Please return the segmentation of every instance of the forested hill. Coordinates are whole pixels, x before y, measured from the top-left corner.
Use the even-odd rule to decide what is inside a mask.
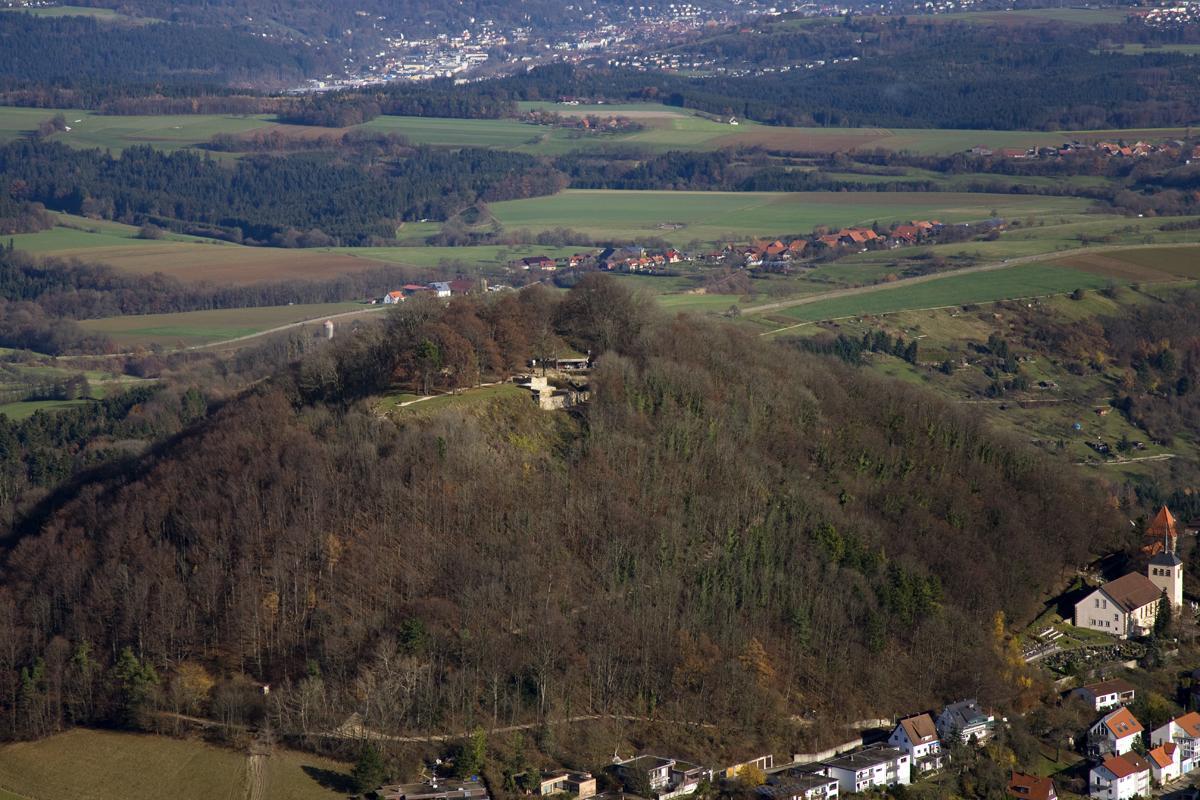
[[[993,633],[996,612],[1025,620],[1066,571],[1110,545],[1121,529],[1100,492],[1019,444],[994,437],[976,420],[914,389],[711,322],[659,318],[604,279],[593,276],[559,299],[539,290],[441,307],[409,303],[376,330],[338,340],[293,371],[227,407],[114,483],[87,485],[37,519],[1,562],[0,605],[0,707],[6,736],[35,736],[78,721],[146,725],[155,707],[210,714],[210,698],[187,693],[197,666],[221,682],[243,673],[272,683],[269,708],[278,734],[327,730],[356,710],[377,729],[437,730],[587,710],[645,712],[768,729],[787,715],[814,708],[826,719],[882,715],[968,693],[998,704],[1013,699],[1014,688]],[[518,366],[557,338],[601,354],[589,405],[577,413],[539,411],[523,397],[387,422],[362,400],[392,381],[475,381]],[[224,720],[252,714],[254,705],[217,686]]]
[[[219,28],[155,23],[141,25],[101,22],[86,17],[72,16],[45,18],[23,13],[4,13],[0,15],[0,85],[20,85],[25,82],[81,86],[160,82],[217,85],[233,82],[265,86],[291,85],[337,63],[329,54],[310,48],[288,46],[253,35]]]

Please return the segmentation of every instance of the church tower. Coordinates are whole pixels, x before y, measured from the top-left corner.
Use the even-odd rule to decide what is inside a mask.
[[[1164,507],[1155,521],[1154,527],[1162,527],[1161,532],[1164,538],[1164,548],[1150,559],[1148,569],[1148,578],[1156,586],[1165,591],[1173,610],[1181,608],[1183,600],[1183,564],[1175,552],[1176,536],[1174,520],[1169,511]]]

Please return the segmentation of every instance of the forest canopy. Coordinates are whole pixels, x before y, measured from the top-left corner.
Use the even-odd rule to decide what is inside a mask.
[[[0,713],[10,737],[36,736],[78,722],[152,726],[158,709],[206,712],[211,697],[185,707],[175,689],[182,664],[200,665],[220,683],[247,676],[273,684],[269,705],[223,708],[226,715],[268,714],[283,735],[317,735],[356,711],[380,730],[428,730],[581,711],[670,712],[733,725],[770,726],[802,707],[839,720],[929,705],[964,692],[1002,703],[1017,691],[991,632],[996,614],[1027,620],[1066,571],[1107,547],[1121,529],[1099,490],[923,392],[711,322],[658,316],[607,278],[591,275],[560,299],[537,288],[497,298],[406,305],[383,324],[335,341],[113,477],[87,482],[22,525],[23,536],[0,555]],[[431,379],[449,388],[509,374],[557,341],[598,354],[590,402],[577,412],[544,413],[523,397],[392,421],[378,417],[370,400],[383,389]],[[145,679],[130,691],[131,663]]]

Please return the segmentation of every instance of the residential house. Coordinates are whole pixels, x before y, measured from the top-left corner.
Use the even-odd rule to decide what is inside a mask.
[[[889,235],[892,240],[904,244],[910,244],[914,243],[922,236],[922,230],[915,225],[908,224],[906,225],[898,225],[893,228]]]
[[[1106,714],[1088,730],[1088,748],[1091,755],[1099,757],[1113,753],[1120,755],[1131,752],[1142,737],[1143,727],[1127,708],[1120,708]]]
[[[586,800],[597,795],[597,782],[594,776],[587,772],[557,771],[544,774],[540,782],[538,794],[542,796],[560,794],[567,794],[579,800]]]
[[[1053,782],[1050,778],[1028,775],[1023,773],[1013,772],[1006,791],[1010,797],[1022,800],[1057,800],[1057,795]]]
[[[791,775],[779,778],[777,783],[774,779],[769,784],[755,788],[755,795],[760,800],[826,800],[839,797],[839,783],[837,779],[829,776],[814,773],[805,775]]]
[[[431,282],[429,285],[429,289],[439,298],[448,298],[453,294],[449,282],[440,282]]]
[[[1134,686],[1127,681],[1120,679],[1113,679],[1083,686],[1075,689],[1071,692],[1071,696],[1079,697],[1097,712],[1103,712],[1121,706],[1128,706],[1134,702],[1136,690]]]
[[[996,721],[994,715],[985,712],[975,699],[969,699],[946,705],[936,722],[937,731],[942,741],[948,741],[957,736],[964,742],[969,742],[973,739],[978,743],[982,743],[990,739],[994,732]]]
[[[483,784],[475,781],[464,782],[458,781],[440,781],[435,779],[425,783],[385,785],[379,788],[376,793],[380,800],[488,800],[488,793]]]
[[[449,287],[452,295],[464,295],[472,293],[478,290],[482,287],[486,288],[486,281],[463,279],[456,279],[449,282]]]
[[[913,773],[919,775],[938,770],[943,766],[944,756],[934,721],[928,712],[901,720],[889,737],[888,744],[907,753],[910,757]]]
[[[1151,746],[1156,747],[1170,742],[1177,746],[1175,758],[1179,765],[1179,771],[1181,775],[1189,774],[1200,765],[1200,713],[1193,711],[1171,720],[1151,733]]]
[[[650,755],[643,755],[615,763],[614,768],[619,778],[628,786],[645,785],[660,800],[666,800],[695,792],[701,782],[711,779],[713,773],[709,769],[681,760]]]
[[[1094,590],[1076,604],[1074,624],[1078,627],[1109,633],[1120,638],[1145,635],[1152,629],[1157,614],[1158,604],[1163,589],[1147,576],[1139,573],[1129,573]]]
[[[521,259],[515,264],[526,270],[535,269],[550,271],[555,270],[557,266],[555,260],[547,256],[541,255],[542,256],[527,257]]]
[[[903,751],[892,747],[875,746],[854,751],[820,762],[821,773],[838,781],[840,792],[845,793],[858,792],[873,788],[909,784],[911,780],[911,757]]]
[[[394,305],[403,302],[405,298],[404,292],[400,291],[391,291],[384,295],[382,303],[386,305]]]
[[[1149,797],[1151,785],[1149,763],[1136,753],[1131,752],[1124,755],[1113,754],[1106,757],[1103,762],[1092,767],[1089,776],[1089,797],[1107,800],[1131,800],[1136,797]]]
[[[1166,743],[1152,749],[1147,753],[1147,758],[1150,764],[1152,779],[1160,785],[1164,785],[1178,779],[1181,775],[1181,765],[1178,758],[1179,752],[1178,746],[1173,743]]]

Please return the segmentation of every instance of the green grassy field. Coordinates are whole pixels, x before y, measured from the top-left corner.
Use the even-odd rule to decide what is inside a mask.
[[[323,787],[314,776],[322,772],[345,775],[348,766],[329,760],[292,751],[279,750],[264,759],[261,773],[252,769],[246,755],[194,741],[186,741],[157,736],[77,729],[39,741],[10,744],[0,748],[0,798],[13,797],[23,800],[113,800],[157,800],[164,797],[185,800],[209,800],[215,798],[255,797],[264,800],[329,800],[346,796]]]
[[[942,278],[924,283],[881,290],[848,297],[834,298],[772,312],[771,317],[802,322],[835,319],[852,316],[882,314],[915,309],[935,308],[1016,298],[1068,293],[1078,288],[1093,289],[1109,285],[1112,280],[1102,276],[1063,267],[1033,264],[963,275],[950,274]]]
[[[203,311],[117,317],[80,321],[81,326],[88,330],[107,335],[118,345],[127,347],[157,345],[168,347],[184,347],[224,341],[261,332],[275,327],[314,319],[314,331],[326,316],[361,310],[364,314],[379,313],[382,307],[370,307],[357,303],[333,303]]]
[[[1086,25],[1111,24],[1123,22],[1129,14],[1128,8],[1114,6],[1101,8],[1062,8],[1018,9],[1002,11],[974,11],[958,12],[916,17],[919,21],[976,23],[986,25],[1002,25],[1033,24],[1050,21]]]
[[[528,124],[510,119],[455,119],[424,117],[382,116],[359,127],[367,130],[399,133],[418,144],[489,147],[545,155],[601,149],[616,145],[637,147],[652,152],[683,149],[708,150],[726,147],[758,146],[780,151],[821,153],[880,148],[934,154],[960,152],[977,145],[993,148],[1047,146],[1074,139],[1089,141],[1118,138],[1159,140],[1186,136],[1186,129],[1144,129],[1045,132],[1022,131],[859,128],[797,128],[761,125],[744,119],[736,127],[686,109],[638,103],[570,107],[549,103],[526,103],[525,107],[548,108],[564,115],[589,114],[631,116],[644,126],[643,130],[624,133],[583,135],[573,130]],[[104,116],[80,110],[1,107],[0,112],[0,140],[8,140],[34,130],[40,122],[62,112],[72,130],[56,134],[53,138],[78,147],[101,147],[116,150],[134,144],[148,144],[167,151],[206,142],[216,133],[240,134],[275,127],[300,136],[342,133],[347,130],[277,124],[270,115],[206,115]]]
[[[87,262],[104,263],[120,270],[143,274],[162,273],[187,281],[208,281],[234,285],[285,279],[319,280],[380,266],[368,253],[357,253],[357,257],[328,250],[289,250],[267,247],[251,247],[186,235],[165,234],[159,239],[139,239],[137,228],[119,223],[58,214],[60,225],[50,230],[6,237],[18,249],[38,255],[80,259]]]
[[[770,193],[569,190],[555,196],[493,203],[490,211],[506,228],[536,231],[564,227],[596,237],[633,238],[656,236],[680,245],[695,240],[711,242],[728,240],[743,241],[749,237],[807,233],[818,225],[840,226],[923,218],[952,222],[988,218],[994,210],[1002,215],[1035,215],[1079,212],[1088,206],[1088,201],[1076,198],[950,193],[840,193],[836,192]],[[666,229],[667,225],[683,225],[675,230]]]
[[[5,11],[27,13],[35,16],[46,17],[85,16],[104,21],[110,21],[131,20],[132,18],[119,13],[113,9],[64,5],[59,6],[33,7],[0,8],[0,11]]]
[[[164,150],[171,150],[192,146],[207,141],[216,133],[242,133],[273,125],[270,116],[194,115],[126,116],[106,116],[76,109],[47,109],[2,107],[0,111],[0,138],[7,140],[34,130],[40,122],[62,113],[71,130],[54,134],[53,139],[76,147],[97,147],[118,150],[134,144],[148,144]]]
[[[1098,51],[1099,52],[1136,56],[1157,53],[1178,53],[1188,55],[1200,55],[1200,44],[1172,44],[1152,45],[1148,46],[1140,43],[1126,43]]]
[[[503,245],[484,245],[456,247],[378,247],[332,248],[328,252],[365,258],[378,262],[384,262],[429,268],[443,267],[451,271],[491,273],[506,270],[509,261],[540,255],[556,258],[566,257],[581,252],[593,252],[596,248],[578,247],[547,247],[532,245],[507,246]]]

